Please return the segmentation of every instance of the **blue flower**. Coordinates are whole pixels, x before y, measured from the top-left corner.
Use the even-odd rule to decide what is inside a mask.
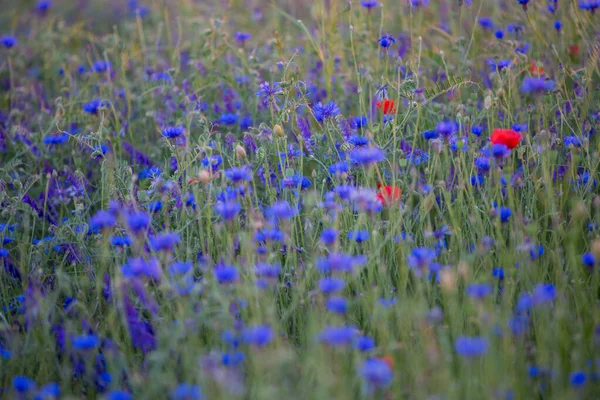
[[[60,397],[60,388],[58,384],[54,382],[51,382],[41,387],[36,393],[34,400],[46,400],[56,399]]]
[[[12,385],[15,390],[19,393],[23,394],[27,393],[32,390],[36,387],[36,382],[31,379],[25,376],[15,376],[12,381]]]
[[[48,0],[39,0],[36,6],[37,10],[42,12],[46,12],[47,11],[51,8],[53,4],[52,1]]]
[[[238,115],[234,113],[224,113],[220,115],[219,119],[219,123],[223,124],[224,125],[233,125],[237,123],[238,121]]]
[[[171,392],[170,396],[172,400],[204,400],[204,397],[199,386],[184,383],[179,385]]]
[[[578,388],[584,386],[587,380],[587,377],[585,372],[581,371],[574,371],[570,376],[570,382],[573,387]]]
[[[562,22],[560,20],[556,20],[554,23],[554,27],[557,31],[561,31],[563,26]]]
[[[140,180],[149,179],[154,179],[159,177],[162,173],[161,169],[160,168],[156,166],[151,166],[153,167],[142,169],[138,175],[138,176]]]
[[[100,343],[100,339],[95,335],[91,334],[89,335],[84,335],[76,336],[72,338],[72,345],[74,349],[81,350],[89,350],[94,349],[98,347]]]
[[[162,131],[162,136],[169,138],[176,138],[184,134],[185,130],[183,126],[168,126],[170,127],[165,127]]]
[[[176,261],[170,265],[168,269],[170,274],[173,275],[183,275],[187,273],[192,270],[193,267],[191,262],[186,262]]]
[[[326,309],[331,312],[340,314],[344,314],[347,312],[348,306],[347,300],[343,297],[337,296],[332,296],[327,299],[326,304]]]
[[[467,358],[479,357],[484,355],[487,351],[489,346],[488,340],[483,337],[476,337],[460,336],[455,342],[455,351],[460,355]]]
[[[237,282],[239,279],[239,273],[236,267],[231,265],[227,265],[221,264],[223,265],[218,265],[213,269],[213,273],[218,283],[223,284],[227,284]]]
[[[269,82],[264,82],[259,85],[259,89],[256,93],[256,96],[261,98],[261,101],[264,106],[268,106],[269,104],[277,102],[277,95],[283,93],[278,83],[274,83],[272,86]]]
[[[271,205],[268,209],[266,214],[271,218],[275,220],[288,220],[292,218],[299,213],[297,207],[293,207],[286,201],[277,201]]]
[[[505,276],[504,269],[500,267],[496,268],[494,268],[492,272],[492,276],[498,278],[499,280],[503,280]]]
[[[378,44],[383,48],[386,49],[396,42],[396,41],[393,36],[389,35],[384,35],[378,40]]]
[[[374,146],[372,147],[355,148],[350,154],[350,158],[353,163],[360,165],[364,165],[369,166],[382,161],[385,159],[385,152],[379,148]]]
[[[420,276],[426,271],[437,256],[435,250],[429,248],[420,247],[412,249],[411,254],[407,257],[407,262],[410,268],[414,270],[416,275]]]
[[[98,112],[99,108],[105,105],[103,101],[99,99],[96,99],[84,104],[83,107],[84,112],[95,115]]]
[[[172,251],[175,246],[180,242],[180,235],[176,233],[169,232],[150,237],[150,244],[151,248],[155,251]]]
[[[147,212],[141,211],[133,211],[128,213],[126,218],[129,229],[134,233],[139,233],[148,230],[151,222],[151,216]]]
[[[472,134],[473,134],[478,137],[480,137],[484,129],[482,126],[473,126],[471,129]]]
[[[324,244],[329,245],[333,245],[337,240],[339,235],[338,231],[334,228],[325,228],[321,234],[320,239]]]
[[[579,147],[583,144],[582,143],[581,139],[574,135],[571,135],[564,137],[563,142],[566,147],[571,147],[569,146],[575,147]]]
[[[244,42],[252,38],[252,34],[247,32],[236,32],[234,35],[237,41],[242,42]]]
[[[471,297],[481,300],[488,296],[492,293],[492,288],[490,284],[484,283],[478,284],[471,284],[467,286],[466,290],[466,294]]]
[[[15,36],[9,35],[5,35],[1,37],[0,41],[5,48],[9,49],[15,46],[18,42]]]
[[[239,168],[237,167],[233,167],[224,171],[226,177],[233,182],[250,181],[252,178],[252,172],[248,166],[244,166]]]
[[[108,400],[132,400],[133,396],[127,392],[119,390],[113,390],[108,394],[107,399]]]
[[[363,335],[357,338],[354,343],[354,347],[360,351],[362,352],[366,352],[371,350],[375,348],[375,340],[371,337]]]
[[[430,140],[439,138],[439,133],[435,131],[433,131],[429,130],[431,131],[425,131],[423,134],[423,138],[424,136],[425,140]]]
[[[242,330],[242,338],[245,343],[248,344],[259,347],[263,347],[269,344],[273,339],[274,334],[272,328],[267,325],[259,325],[255,326],[251,326],[247,327]]]
[[[239,213],[242,208],[241,204],[236,201],[231,200],[224,202],[218,202],[214,207],[215,212],[221,216],[224,220],[229,221],[233,220]]]
[[[361,0],[360,3],[362,7],[367,9],[369,10],[377,6],[378,5],[378,1],[376,0]]]
[[[156,258],[152,258],[148,260],[147,261],[140,257],[136,258],[130,258],[127,263],[121,266],[121,271],[123,275],[127,278],[132,278],[145,277],[157,280],[159,280],[161,276],[162,272],[161,266],[159,262]]]
[[[368,240],[370,237],[370,232],[366,230],[355,230],[357,231],[352,231],[348,233],[347,238],[354,241],[358,243],[361,243]]]
[[[67,142],[69,138],[69,134],[67,133],[60,133],[56,134],[44,137],[43,142],[44,144],[49,145],[58,145],[63,144]]]
[[[221,165],[223,161],[222,157],[219,155],[212,155],[207,157],[206,157],[201,160],[201,164],[206,168],[210,168],[213,172],[218,170]]]
[[[107,211],[99,211],[92,217],[90,221],[90,225],[93,230],[97,230],[108,229],[116,225],[117,220],[115,215],[111,212]]]
[[[524,78],[524,79],[520,87],[521,92],[525,94],[541,94],[545,92],[553,90],[555,87],[555,82],[552,80],[547,80],[543,78],[537,78],[528,76]]]
[[[492,18],[488,17],[479,17],[478,20],[479,25],[484,29],[489,30],[493,29],[494,24]]]
[[[131,239],[127,236],[116,236],[111,238],[111,244],[116,247],[123,247],[130,246],[132,242]]]
[[[438,123],[436,127],[436,132],[442,136],[447,138],[458,131],[458,126],[455,122],[451,121],[443,121],[439,123]]]
[[[348,138],[347,142],[355,146],[356,147],[366,146],[369,144],[369,140],[367,138],[360,136],[357,135],[353,135]]]
[[[366,256],[354,256],[343,253],[338,253],[332,252],[327,257],[316,259],[316,266],[319,271],[323,273],[336,272],[351,272],[356,267],[363,265],[366,261]]]
[[[366,127],[368,124],[368,120],[366,116],[357,116],[353,118],[353,122],[356,128],[358,128],[358,129]]]
[[[107,71],[111,66],[110,62],[107,62],[103,60],[98,60],[94,62],[92,67],[93,71],[100,73],[103,72]]]
[[[332,277],[328,277],[326,278],[322,278],[319,282],[318,286],[320,291],[327,295],[342,291],[345,286],[345,282],[342,278]]]
[[[331,118],[339,114],[340,114],[340,110],[338,106],[335,102],[331,101],[324,105],[320,102],[313,107],[313,112],[315,117],[318,122],[322,123],[326,120]]]
[[[505,34],[503,30],[497,30],[494,32],[494,36],[499,40],[504,38]]]
[[[551,303],[556,299],[556,290],[554,285],[550,284],[537,284],[534,288],[532,294],[532,305],[535,306]]]
[[[596,262],[594,254],[587,252],[589,253],[585,253],[582,257],[582,263],[587,266],[592,267],[594,266]]]
[[[328,169],[329,173],[333,175],[336,175],[340,174],[347,173],[349,169],[348,163],[344,161],[343,161],[336,163],[329,166]]]
[[[330,346],[335,347],[347,346],[351,344],[356,336],[358,332],[356,328],[351,326],[349,327],[343,326],[341,327],[327,327],[318,335],[319,341]]]
[[[382,360],[374,358],[370,358],[365,360],[359,370],[359,374],[364,381],[370,386],[374,388],[384,388],[389,386],[393,379],[393,372],[388,364]]]

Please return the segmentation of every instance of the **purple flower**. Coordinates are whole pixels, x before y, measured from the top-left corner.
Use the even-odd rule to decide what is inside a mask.
[[[366,256],[354,256],[343,253],[332,252],[327,257],[316,259],[316,266],[319,271],[323,273],[336,272],[351,272],[356,267],[363,265],[366,261]]]
[[[378,44],[383,48],[386,49],[396,42],[395,38],[393,36],[389,35],[384,35],[378,40]]]
[[[128,213],[126,218],[129,229],[134,233],[139,233],[148,230],[151,220],[151,215],[143,211],[133,211]]]
[[[554,285],[550,284],[537,284],[534,288],[532,294],[532,305],[535,306],[551,303],[556,299],[556,290]]]
[[[552,80],[547,80],[543,78],[538,78],[526,76],[523,81],[520,88],[521,92],[525,94],[541,94],[545,92],[553,90],[555,87],[555,82]]]
[[[372,146],[374,147],[363,147],[354,149],[350,154],[350,159],[356,164],[369,166],[382,161],[385,159],[385,153],[382,149]]]
[[[234,183],[244,181],[250,181],[252,178],[252,172],[248,166],[244,166],[239,168],[237,167],[233,167],[224,171],[226,177]]]
[[[236,201],[227,201],[225,202],[218,202],[214,208],[216,213],[220,215],[224,219],[227,221],[233,220],[239,213],[243,207]]]
[[[384,388],[389,386],[393,379],[393,372],[390,367],[385,361],[375,358],[370,358],[365,360],[359,370],[359,374],[364,381],[372,388]]]
[[[107,229],[111,228],[116,225],[117,220],[115,215],[111,212],[107,211],[99,211],[91,218],[90,223],[90,227],[94,230],[100,230]]]
[[[345,286],[345,282],[342,278],[332,277],[328,277],[326,278],[322,278],[319,282],[318,286],[319,286],[320,291],[327,295],[342,291]]]
[[[180,235],[176,233],[166,233],[150,237],[150,245],[153,250],[158,251],[172,251],[175,246],[180,242]]]
[[[170,126],[165,128],[161,131],[162,135],[163,136],[171,139],[176,138],[184,134],[185,130],[183,126]]]
[[[147,277],[152,279],[159,280],[162,274],[162,270],[159,261],[155,258],[150,258],[148,261],[140,257],[136,258],[130,258],[125,265],[121,267],[122,274],[127,278]]]
[[[5,48],[9,49],[15,46],[18,42],[15,36],[9,35],[5,35],[0,38],[0,41]]]
[[[332,296],[327,299],[326,304],[326,309],[331,312],[341,314],[345,314],[348,308],[348,304],[347,300],[343,297],[337,296]]]
[[[483,356],[487,352],[489,345],[488,340],[483,337],[476,337],[460,336],[455,342],[455,351],[460,355],[467,358],[471,358]]]
[[[370,12],[370,10],[378,5],[378,1],[376,0],[361,0],[360,3],[362,7],[368,9]]]
[[[260,325],[256,326],[251,326],[247,327],[242,330],[242,338],[245,343],[248,344],[259,347],[263,347],[269,344],[273,339],[273,330],[269,326],[265,325]]]
[[[313,107],[313,112],[315,117],[318,122],[322,123],[326,120],[331,118],[339,114],[340,114],[340,110],[338,106],[335,102],[331,101],[324,105],[320,102]]]
[[[216,266],[213,270],[213,273],[218,283],[223,284],[236,283],[239,279],[239,273],[236,267],[232,265],[221,264]]]
[[[422,276],[423,272],[427,270],[436,257],[436,253],[435,250],[428,248],[420,247],[412,250],[411,254],[407,258],[407,262],[410,268],[414,270],[417,276]]]
[[[351,345],[358,332],[356,328],[351,326],[349,327],[341,326],[343,327],[327,327],[318,335],[319,341],[330,346],[335,347],[339,347]]]
[[[479,284],[471,284],[467,286],[466,290],[466,294],[471,297],[481,300],[488,296],[492,293],[492,288],[490,284],[484,283]]]

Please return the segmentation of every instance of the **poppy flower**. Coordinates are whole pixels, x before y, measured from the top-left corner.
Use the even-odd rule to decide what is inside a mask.
[[[542,75],[545,73],[545,69],[542,67],[538,67],[536,64],[535,60],[532,60],[531,63],[530,70],[531,74],[536,75]]]
[[[514,149],[520,142],[522,138],[521,134],[511,129],[495,129],[491,136],[491,140],[492,144],[500,144],[504,145],[510,149]]]
[[[378,185],[380,190],[377,194],[377,199],[383,206],[388,206],[401,198],[402,193],[400,188],[396,186],[384,186]]]
[[[385,99],[385,100],[376,102],[376,107],[384,113],[385,115],[390,114],[394,114],[396,111],[395,104],[394,100],[389,99]]]
[[[394,363],[393,357],[390,355],[385,355],[387,356],[380,357],[380,360],[384,362],[388,365],[390,369],[393,369]]]
[[[579,53],[580,49],[579,45],[575,44],[569,46],[569,55],[572,56],[577,56]]]

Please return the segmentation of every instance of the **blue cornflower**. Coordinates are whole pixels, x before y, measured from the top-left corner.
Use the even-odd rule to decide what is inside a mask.
[[[12,381],[12,385],[15,391],[19,393],[23,394],[27,393],[32,390],[36,387],[36,385],[35,381],[25,376],[15,376]]]
[[[207,157],[206,157],[201,160],[201,164],[206,168],[210,168],[213,172],[218,170],[221,165],[223,161],[222,157],[219,155],[212,155]]]
[[[58,384],[54,382],[51,382],[41,387],[36,393],[34,400],[57,399],[60,397],[60,388]]]
[[[368,120],[366,116],[357,116],[353,118],[354,125],[358,128],[358,129],[366,127],[368,124]]]
[[[516,310],[521,313],[524,312],[528,311],[533,305],[532,298],[531,294],[524,292],[526,293],[521,293],[517,301]]]
[[[154,179],[158,177],[162,174],[162,172],[160,168],[156,166],[151,166],[153,167],[142,169],[138,175],[138,176],[140,180],[149,179]]]
[[[534,261],[540,257],[545,254],[545,249],[543,245],[541,245],[531,244],[529,250],[529,254],[532,261]]]
[[[256,92],[256,96],[261,98],[261,101],[264,106],[268,106],[271,103],[276,103],[277,99],[276,96],[284,92],[283,91],[277,82],[272,85],[268,82],[264,82],[259,85],[259,90]]]
[[[225,202],[218,202],[214,207],[215,212],[221,216],[221,217],[227,221],[231,221],[238,215],[242,208],[241,204],[234,200],[230,200]]]
[[[484,355],[487,351],[489,346],[488,340],[483,337],[476,337],[460,336],[455,342],[455,351],[460,355],[464,357],[470,358],[477,357]]]
[[[351,344],[356,336],[358,332],[356,328],[351,326],[349,327],[341,326],[343,327],[327,327],[318,335],[319,341],[333,347],[346,346]]]
[[[556,290],[554,285],[550,284],[537,284],[534,288],[532,294],[532,306],[542,305],[548,303],[552,303],[556,298]]]
[[[438,123],[436,127],[436,132],[442,136],[447,138],[458,131],[458,126],[455,122],[451,121],[443,121],[439,123]]]
[[[347,173],[349,169],[348,163],[344,161],[343,161],[330,165],[328,168],[329,173],[333,175],[340,175],[344,173]]]
[[[264,229],[257,231],[254,236],[255,240],[260,243],[273,242],[283,242],[285,237],[283,232],[277,228],[264,228]]]
[[[204,397],[199,386],[184,383],[179,385],[171,392],[170,397],[173,400],[204,400]]]
[[[243,341],[247,344],[253,345],[258,347],[262,347],[268,345],[273,339],[274,334],[272,328],[267,325],[258,325],[244,328],[241,334]]]
[[[56,134],[44,137],[43,142],[44,144],[49,145],[58,145],[63,144],[67,142],[69,138],[69,134],[67,133],[58,133]]]
[[[332,277],[325,277],[327,278],[322,278],[319,282],[318,286],[320,291],[327,295],[342,291],[345,286],[345,282],[342,278]]]
[[[326,120],[331,118],[339,114],[340,114],[340,110],[338,106],[335,102],[331,101],[324,105],[320,102],[316,104],[313,108],[313,112],[315,117],[318,122],[322,123]]]
[[[224,171],[226,177],[233,182],[248,181],[252,180],[252,172],[248,166],[244,166],[239,168],[237,167],[233,167]]]
[[[298,209],[296,207],[292,207],[287,201],[278,201],[270,206],[267,211],[267,215],[272,218],[282,220],[287,220],[292,218],[298,213]]]
[[[91,228],[94,230],[108,229],[116,225],[117,220],[115,215],[111,212],[107,211],[99,211],[91,218],[90,223]]]
[[[492,288],[490,284],[484,283],[478,284],[471,284],[467,286],[466,290],[466,294],[471,297],[481,300],[488,296],[492,293]]]
[[[494,32],[494,36],[498,39],[500,40],[504,38],[505,34],[503,30],[497,30]]]
[[[0,258],[4,258],[8,257],[9,253],[9,250],[8,250],[4,248],[0,248]]]
[[[326,309],[331,312],[341,314],[343,314],[347,312],[348,306],[347,300],[343,297],[337,296],[332,296],[327,299],[326,304]]]
[[[151,216],[147,212],[141,211],[133,211],[128,213],[126,218],[129,229],[134,233],[139,233],[145,231],[149,228],[151,220]]]
[[[584,386],[587,380],[587,377],[585,372],[581,371],[574,371],[570,376],[570,382],[573,387],[578,388]]]
[[[359,374],[364,381],[370,386],[374,388],[384,388],[390,385],[393,379],[393,372],[388,364],[383,360],[375,358],[369,358],[363,362],[359,370]]]
[[[168,126],[170,127],[165,127],[162,131],[162,136],[169,138],[176,138],[180,136],[185,133],[184,132],[185,130],[183,126]]]
[[[334,228],[325,228],[321,234],[320,239],[324,244],[329,245],[333,245],[337,240],[339,235],[338,231]]]
[[[121,247],[130,246],[132,242],[130,238],[127,236],[116,236],[111,238],[111,244],[116,247]]]
[[[350,231],[347,236],[348,240],[350,240],[354,241],[358,243],[361,243],[368,240],[370,237],[370,232],[366,230],[358,230],[354,231]]]
[[[378,40],[378,44],[383,48],[386,49],[396,42],[395,38],[393,36],[389,35],[384,35]]]
[[[369,144],[369,140],[366,138],[362,136],[357,135],[353,135],[348,138],[347,142],[355,146],[356,147],[366,146]]]
[[[500,60],[496,61],[494,60],[490,60],[489,59],[488,64],[490,67],[491,72],[501,71],[511,65],[511,60]]]
[[[429,267],[436,257],[436,253],[435,250],[428,248],[421,247],[417,248],[414,248],[411,253],[407,258],[407,262],[410,268],[414,270],[417,276],[421,276]]]
[[[429,130],[431,131],[425,131],[423,134],[423,138],[424,136],[425,140],[430,140],[439,138],[439,134],[437,131]]]
[[[507,158],[511,154],[511,150],[504,144],[497,143],[492,145],[491,150],[492,156],[493,156],[497,159]]]
[[[475,159],[474,163],[480,173],[485,173],[489,171],[490,167],[490,159],[487,157],[477,157],[479,158]]]
[[[91,334],[89,335],[84,335],[76,336],[72,338],[72,345],[74,349],[81,350],[89,350],[94,349],[98,347],[100,343],[100,339],[95,335]]]
[[[175,246],[180,242],[180,235],[176,233],[169,232],[158,235],[150,237],[150,244],[151,248],[155,251],[172,251]]]
[[[527,7],[530,0],[517,0],[519,4],[521,4],[522,5],[524,10],[527,10]]]
[[[243,43],[252,38],[252,34],[247,32],[236,32],[234,35],[236,40],[239,42]]]
[[[576,136],[574,135],[571,135],[564,137],[563,142],[566,147],[571,147],[569,146],[576,147],[580,147],[582,144],[582,140]]]
[[[582,257],[582,263],[587,266],[592,267],[595,265],[596,261],[594,254],[587,252],[589,253],[585,253]]]
[[[471,129],[472,134],[473,134],[478,137],[480,137],[484,129],[482,126],[473,126]]]
[[[507,223],[512,215],[512,210],[508,207],[501,206],[497,208],[496,207],[495,212],[498,216],[499,214],[500,220],[503,223]]]
[[[94,115],[98,113],[99,108],[103,106],[104,105],[102,100],[98,99],[95,99],[85,104],[84,103],[83,108],[84,112]]]
[[[110,62],[107,62],[103,60],[99,60],[94,62],[92,68],[94,72],[98,72],[99,73],[107,71],[111,66]]]
[[[493,19],[489,17],[479,17],[478,20],[479,25],[484,29],[489,30],[493,29],[494,26]]]
[[[228,366],[233,366],[238,365],[244,362],[245,361],[245,357],[244,353],[240,352],[234,352],[230,353],[223,353],[221,359],[223,365]]]
[[[357,148],[353,150],[350,154],[350,158],[353,163],[360,165],[364,165],[369,166],[382,161],[385,159],[385,152],[381,149],[377,147],[371,146],[373,147],[367,147]]]
[[[5,35],[1,37],[0,41],[5,48],[9,49],[15,46],[18,42],[15,36],[9,35]]]
[[[562,22],[560,20],[556,20],[554,23],[554,27],[557,31],[561,31],[563,26]]]
[[[237,123],[238,121],[238,115],[234,113],[222,113],[219,118],[219,123],[225,125],[233,125]]]
[[[503,280],[505,276],[505,273],[503,268],[499,267],[498,268],[494,268],[492,272],[492,276],[498,278],[499,280]]]
[[[247,115],[241,118],[239,122],[240,127],[243,131],[247,131],[249,128],[253,126],[253,120],[251,116]]]
[[[579,0],[578,4],[580,9],[591,11],[589,12],[593,13],[597,10],[596,9],[600,8],[600,1],[596,0]]]
[[[47,11],[51,8],[53,4],[52,1],[48,0],[39,0],[36,6],[37,10],[42,12],[46,12]]]
[[[121,271],[124,276],[128,278],[135,277],[146,277],[158,280],[161,276],[162,272],[161,266],[159,262],[156,258],[152,258],[148,260],[144,260],[141,256],[136,258],[130,258],[127,263],[121,266]]]
[[[375,340],[371,337],[363,335],[357,338],[356,339],[354,343],[354,347],[360,351],[362,352],[366,352],[371,350],[376,347],[375,346]]]
[[[543,78],[539,78],[528,76],[524,78],[524,79],[520,87],[521,92],[525,94],[541,94],[545,92],[553,90],[555,87],[555,82],[552,80],[547,80]]]
[[[366,256],[354,256],[343,253],[332,252],[326,257],[318,258],[315,263],[318,270],[323,273],[336,272],[351,272],[356,267],[363,265],[366,261]]]
[[[191,262],[186,262],[176,261],[170,265],[168,269],[170,274],[173,275],[183,275],[187,273],[192,270],[193,266]]]
[[[361,0],[360,3],[362,7],[368,9],[370,12],[370,10],[378,5],[378,1],[376,0]]]
[[[132,400],[133,396],[129,393],[124,391],[118,390],[112,390],[114,391],[109,392],[107,398],[107,400]]]
[[[239,281],[239,273],[236,267],[231,265],[226,265],[218,265],[213,269],[213,273],[218,283],[222,284],[233,283]]]

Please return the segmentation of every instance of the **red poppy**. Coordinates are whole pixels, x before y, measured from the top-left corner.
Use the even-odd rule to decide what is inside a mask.
[[[382,110],[384,114],[394,114],[396,111],[395,104],[394,100],[388,99],[385,100],[376,102],[376,107],[380,110]]]
[[[378,185],[380,190],[377,196],[378,201],[384,206],[388,206],[401,198],[402,193],[400,188],[396,186],[384,186]]]
[[[535,60],[532,60],[531,63],[531,69],[530,67],[531,74],[536,75],[541,75],[545,73],[545,72],[544,68],[540,67],[537,66]]]
[[[388,355],[381,357],[380,360],[386,363],[390,368],[391,369],[393,369],[394,364],[394,360],[392,356]]]
[[[569,53],[571,56],[575,56],[579,54],[580,49],[578,45],[576,44],[574,44],[569,46]]]
[[[510,149],[514,149],[520,142],[522,138],[521,134],[511,129],[496,129],[492,132],[491,139],[492,144],[501,144],[506,145]]]

